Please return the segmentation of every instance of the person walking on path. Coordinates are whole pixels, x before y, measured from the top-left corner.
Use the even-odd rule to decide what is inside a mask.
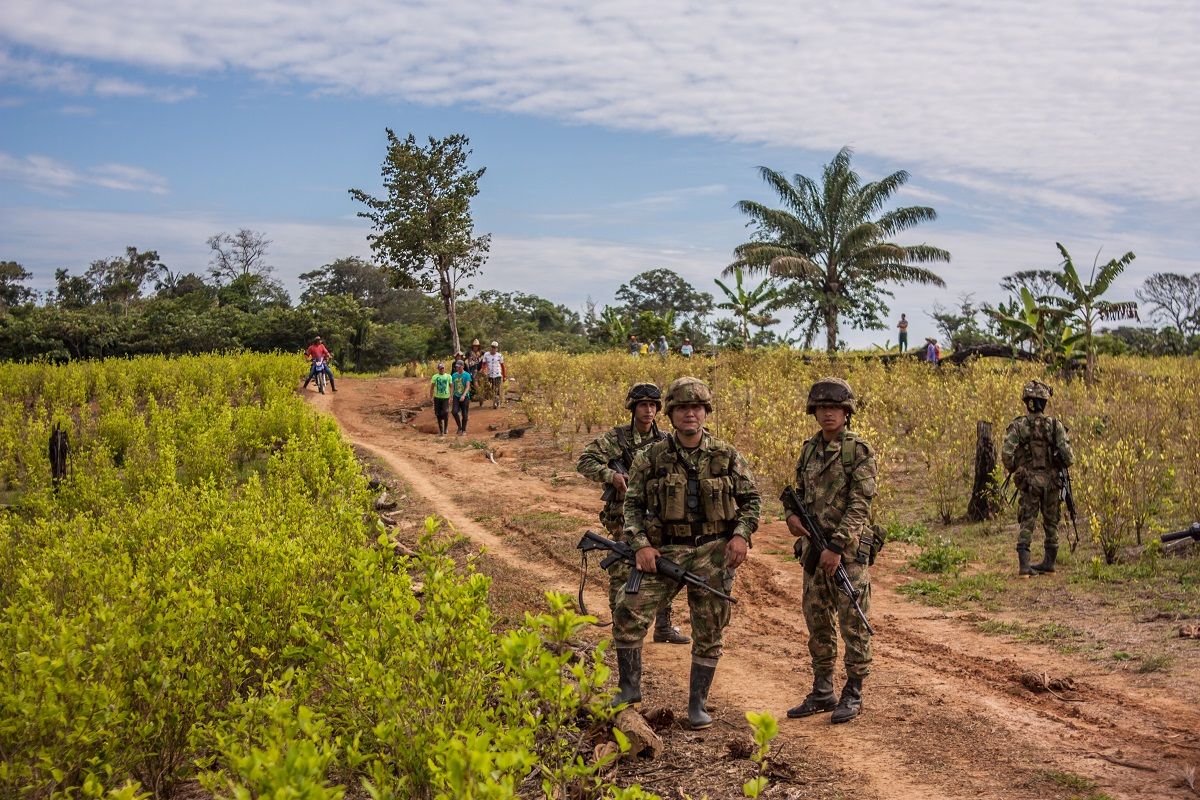
[[[908,345],[908,332],[909,322],[903,312],[897,326],[898,330],[898,347],[901,353],[906,352]]]
[[[629,336],[628,349],[629,356],[638,356],[640,353],[640,346],[636,336],[632,334]]]
[[[624,504],[628,474],[635,455],[642,448],[665,437],[659,430],[655,420],[662,404],[661,393],[657,385],[652,383],[637,383],[627,393],[625,406],[632,416],[630,422],[613,428],[591,442],[580,455],[576,467],[577,472],[592,480],[605,484],[605,504],[600,513],[600,521],[614,540],[623,542]],[[671,624],[671,600],[658,610],[655,620],[653,641],[686,645],[692,641]],[[609,568],[609,598],[610,612],[614,612],[619,594],[629,577],[631,566],[618,561]],[[680,583],[671,598],[683,587]]]
[[[669,345],[665,335],[661,335],[657,338],[656,347],[657,354],[661,357],[665,358],[669,352]]]
[[[446,436],[448,428],[448,409],[450,401],[453,381],[452,376],[446,373],[444,361],[437,364],[438,373],[432,376],[430,387],[430,397],[433,403],[434,413],[438,423],[439,436]]]
[[[694,351],[690,338],[685,338],[681,347],[681,355],[686,358],[691,358]]]
[[[472,385],[472,376],[465,366],[465,362],[457,359],[454,363],[454,370],[451,375],[452,381],[452,404],[451,413],[456,423],[458,436],[465,436],[467,429],[470,397]]]
[[[759,522],[762,500],[746,461],[733,446],[710,435],[703,426],[712,408],[712,391],[696,377],[681,377],[670,384],[664,401],[675,434],[641,449],[634,458],[624,503],[624,538],[635,551],[637,568],[646,576],[636,595],[620,590],[612,629],[619,674],[617,705],[641,701],[642,645],[657,611],[677,589],[676,582],[657,575],[656,560],[660,554],[699,576],[706,584],[729,592],[737,569],[746,560],[750,539]],[[693,639],[687,717],[692,730],[711,727],[713,722],[705,707],[722,649],[723,631],[730,619],[730,603],[709,593],[687,587]]]
[[[492,390],[493,408],[499,408],[503,399],[504,361],[503,355],[499,351],[499,342],[493,340],[490,344],[489,351],[483,354],[481,358],[481,371],[485,371]]]
[[[1023,386],[1022,399],[1029,413],[1015,418],[1008,426],[1001,453],[1002,464],[1011,473],[1019,493],[1018,519],[1020,526],[1017,545],[1019,576],[1030,576],[1040,573],[1053,573],[1058,551],[1058,528],[1061,516],[1060,498],[1063,485],[1063,472],[1072,465],[1074,459],[1067,428],[1060,421],[1043,413],[1053,393],[1050,386],[1040,380],[1030,380]],[[1030,549],[1033,533],[1040,513],[1044,534],[1044,557],[1041,563],[1030,566]]]
[[[789,718],[801,718],[832,711],[831,722],[843,724],[861,713],[862,683],[869,673],[871,661],[870,634],[848,598],[838,590],[833,576],[842,563],[858,595],[864,616],[870,609],[870,583],[868,569],[878,544],[869,522],[870,507],[876,492],[877,466],[870,446],[848,428],[856,406],[854,394],[845,380],[825,377],[811,386],[806,407],[821,429],[804,444],[796,468],[794,487],[799,500],[828,533],[827,547],[819,553],[813,553],[810,536],[796,513],[789,514],[785,521],[792,535],[804,538],[804,579],[802,604],[809,635],[808,643],[814,676],[812,689],[801,704],[786,711]],[[833,694],[838,627],[844,643],[847,678],[840,699]]]

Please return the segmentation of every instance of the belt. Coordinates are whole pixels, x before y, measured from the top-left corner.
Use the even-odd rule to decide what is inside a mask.
[[[725,530],[712,533],[703,533],[706,527],[711,530],[712,523],[698,522],[690,523],[669,523],[664,526],[664,544],[683,545],[698,547],[713,541],[730,539],[734,525],[730,522]]]

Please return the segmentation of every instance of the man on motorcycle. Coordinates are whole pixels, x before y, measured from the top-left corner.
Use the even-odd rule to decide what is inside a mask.
[[[317,336],[305,352],[311,363],[310,371],[303,384],[302,389],[306,389],[310,381],[314,380],[318,372],[324,372],[329,382],[332,391],[337,392],[333,374],[329,366],[332,355],[323,342],[321,337]]]

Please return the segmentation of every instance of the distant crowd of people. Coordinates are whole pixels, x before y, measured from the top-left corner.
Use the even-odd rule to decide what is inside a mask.
[[[629,338],[628,349],[629,354],[636,357],[641,356],[658,355],[665,358],[671,351],[671,347],[665,335],[660,335],[653,344],[646,341],[639,342],[638,337],[631,334]],[[679,347],[678,351],[680,355],[686,358],[693,357],[694,349],[690,339],[685,337]]]
[[[475,399],[481,407],[486,400],[490,399],[494,408],[499,408],[504,400],[503,383],[507,376],[503,354],[499,351],[499,341],[492,340],[488,350],[484,350],[479,339],[474,339],[467,353],[459,351],[454,354],[451,373],[447,374],[445,361],[437,362],[437,373],[432,376],[429,391],[438,425],[439,436],[447,436],[449,417],[453,417],[457,428],[456,435],[463,436],[467,433],[470,400]]]

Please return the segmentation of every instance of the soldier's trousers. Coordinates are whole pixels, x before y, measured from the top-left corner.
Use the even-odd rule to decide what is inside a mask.
[[[633,568],[623,562],[617,562],[609,568],[609,606],[614,620],[616,615],[616,608],[621,592]],[[674,590],[659,610],[656,620],[656,626],[668,627],[670,623],[669,611],[664,616],[663,611],[668,609],[683,588],[683,584],[676,584]]]
[[[840,628],[845,648],[845,664],[848,677],[862,679],[869,674],[871,660],[870,635],[856,613],[850,599],[837,590],[833,580],[819,568],[811,575],[805,572],[804,577],[802,605],[809,633],[808,644],[815,676],[833,676],[837,654],[837,628]],[[870,614],[870,580],[867,566],[851,561],[844,563],[850,580],[859,593],[859,604],[865,614]]]
[[[1045,488],[1029,487],[1020,492],[1018,511],[1018,519],[1020,526],[1017,549],[1029,550],[1038,515],[1041,514],[1045,537],[1045,547],[1058,547],[1058,529],[1061,515],[1060,490],[1056,484],[1052,483]]]
[[[637,595],[626,594],[622,584],[614,613],[613,635],[615,647],[619,649],[640,649],[659,608],[666,604],[679,590],[679,584],[655,574],[646,576]],[[722,633],[730,618],[730,604],[708,592],[688,587],[687,594],[690,613],[693,662],[714,666],[722,653]],[[659,549],[662,555],[702,578],[709,585],[728,594],[732,588],[735,570],[724,568],[726,540],[718,539],[698,547],[682,545],[667,545]]]

